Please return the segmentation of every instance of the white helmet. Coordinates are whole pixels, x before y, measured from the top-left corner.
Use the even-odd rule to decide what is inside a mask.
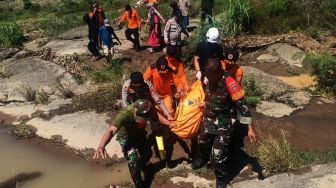
[[[217,43],[219,39],[219,30],[217,28],[213,27],[209,29],[206,34],[207,41],[211,43]]]

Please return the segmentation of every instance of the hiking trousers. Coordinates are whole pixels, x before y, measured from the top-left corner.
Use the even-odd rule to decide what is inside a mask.
[[[151,148],[146,138],[144,138],[136,141],[132,141],[125,139],[123,139],[119,140],[119,144],[121,145],[124,156],[127,160],[130,173],[136,188],[140,188],[145,186],[144,185],[141,175],[141,171],[145,169],[146,165],[146,164],[149,160],[152,154]]]
[[[125,31],[125,35],[127,39],[128,40],[132,42],[134,46],[134,48],[139,49],[140,47],[139,33],[139,29],[137,28],[131,29],[127,28]],[[133,34],[133,38],[132,36]]]
[[[218,180],[225,182],[227,181],[228,173],[226,163],[227,159],[229,155],[230,144],[232,139],[233,127],[231,122],[231,118],[220,115],[216,119],[204,118],[204,126],[200,133],[199,137],[198,137],[200,157],[205,161],[209,160],[211,166],[214,171],[217,181]]]
[[[88,49],[93,56],[96,57],[101,56],[101,55],[98,49],[97,48],[96,44],[91,39],[88,44]]]

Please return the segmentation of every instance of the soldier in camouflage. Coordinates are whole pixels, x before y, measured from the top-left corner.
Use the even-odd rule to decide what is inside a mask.
[[[195,160],[193,161],[192,166],[194,170],[202,167],[209,161],[213,169],[216,176],[216,187],[221,188],[226,187],[227,181],[227,170],[226,163],[229,153],[229,147],[231,140],[233,129],[233,119],[237,119],[242,124],[246,124],[248,127],[248,135],[251,141],[257,141],[257,136],[253,128],[251,115],[247,106],[240,100],[233,99],[229,91],[225,78],[230,77],[229,73],[222,70],[218,61],[209,61],[206,67],[205,76],[207,78],[207,82],[205,86],[206,97],[204,117],[204,126],[198,138],[198,153]]]
[[[159,126],[159,121],[162,123],[167,125],[171,128],[175,126],[173,123],[171,123],[165,118],[161,115],[156,113],[153,105],[147,100],[140,99],[123,109],[119,112],[112,123],[104,134],[98,147],[93,157],[95,159],[104,158],[108,157],[105,147],[110,141],[117,132],[117,140],[122,148],[124,155],[128,162],[128,165],[135,187],[140,188],[145,186],[141,176],[141,170],[144,170],[146,166],[145,166],[152,154],[150,146],[146,136],[147,134],[145,128],[149,124],[154,130],[153,126]]]

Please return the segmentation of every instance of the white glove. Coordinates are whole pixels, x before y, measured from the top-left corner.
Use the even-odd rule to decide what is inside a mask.
[[[209,79],[208,81],[207,77],[204,77],[203,83],[206,85],[209,83]]]
[[[196,73],[196,77],[199,81],[200,79],[201,81],[202,75],[201,71],[197,71]]]

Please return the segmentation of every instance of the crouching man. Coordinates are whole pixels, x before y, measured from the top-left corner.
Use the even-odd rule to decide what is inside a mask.
[[[110,141],[117,132],[117,140],[122,148],[123,153],[128,162],[128,165],[131,176],[136,187],[138,188],[145,187],[141,177],[141,170],[144,170],[146,164],[150,158],[152,153],[150,145],[146,137],[147,133],[145,129],[146,126],[159,126],[159,120],[171,128],[174,127],[174,124],[170,122],[161,115],[156,113],[155,109],[151,103],[146,100],[140,99],[123,109],[118,113],[113,122],[108,128],[104,134],[98,147],[98,148],[94,154],[93,159],[105,158],[108,157],[105,147]]]

